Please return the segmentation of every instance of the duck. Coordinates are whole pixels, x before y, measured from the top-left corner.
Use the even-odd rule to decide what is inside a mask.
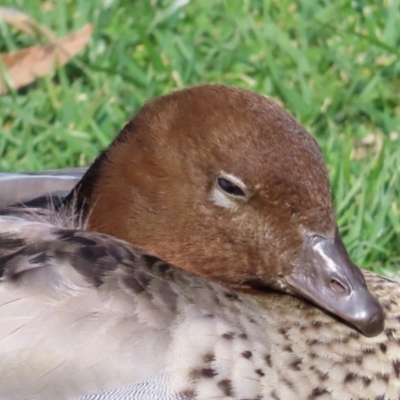
[[[11,192],[0,214],[0,398],[9,399],[190,399],[328,399],[399,398],[400,389],[400,283],[359,269],[350,260],[337,229],[327,171],[318,144],[298,122],[273,101],[252,91],[219,85],[200,85],[151,100],[139,111],[86,171],[62,184],[62,195],[57,184],[53,193],[30,194],[13,188],[14,176],[7,181]],[[49,174],[37,175],[45,183]],[[53,174],[58,178],[75,172]]]

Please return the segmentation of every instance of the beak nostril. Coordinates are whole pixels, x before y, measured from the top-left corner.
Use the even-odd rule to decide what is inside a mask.
[[[345,287],[337,280],[335,279],[331,279],[330,284],[331,282],[331,286],[334,291],[339,294],[344,294],[346,291]]]

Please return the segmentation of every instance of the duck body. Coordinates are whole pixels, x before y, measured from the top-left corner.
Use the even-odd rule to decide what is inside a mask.
[[[0,186],[6,189],[0,199],[0,342],[0,400],[45,399],[103,400],[138,399],[189,400],[194,399],[399,399],[400,284],[360,270],[350,261],[336,225],[326,168],[315,140],[291,117],[267,98],[241,89],[204,85],[164,96],[145,105],[87,171],[55,171],[33,176],[0,176]]]
[[[310,399],[397,399],[400,392],[400,284],[370,272],[363,272],[370,290],[379,300],[386,312],[385,329],[379,336],[368,338],[312,305],[294,297],[275,292],[263,293],[239,293],[175,267],[124,242],[107,235],[70,228],[62,228],[24,218],[2,216],[0,226],[7,226],[7,231],[0,231],[2,278],[0,289],[0,355],[0,399],[95,399],[114,400],[122,398],[143,399],[153,398],[168,399]]]

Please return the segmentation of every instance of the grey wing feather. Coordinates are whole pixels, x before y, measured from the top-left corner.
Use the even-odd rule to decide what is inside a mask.
[[[86,167],[74,167],[72,168],[54,169],[35,172],[30,172],[24,173],[22,174],[33,176],[50,176],[59,177],[66,176],[80,178],[85,174],[88,168]]]
[[[152,296],[145,292],[157,273],[157,266],[153,273],[146,268],[159,260],[123,242],[104,235],[72,229],[61,229],[47,224],[4,215],[0,220],[0,355],[0,398],[10,400],[35,397],[42,399],[74,399],[87,393],[93,393],[113,387],[120,387],[161,373],[164,348],[156,342],[168,342],[168,333],[165,329],[173,320],[172,305],[165,304],[164,310],[157,310],[160,320],[153,313]],[[165,302],[174,300],[174,294],[166,288],[165,293],[160,295]],[[140,344],[145,337],[151,343],[148,349]],[[144,364],[138,360],[149,360]]]
[[[41,196],[58,195],[62,197],[69,193],[74,186],[81,179],[87,168],[68,168],[70,169],[51,170],[34,173],[0,173],[0,208],[21,202],[25,202]]]
[[[182,395],[170,393],[166,379],[161,375],[147,380],[135,383],[135,384],[116,389],[108,390],[89,395],[83,396],[77,400],[192,400],[194,397],[183,394]]]

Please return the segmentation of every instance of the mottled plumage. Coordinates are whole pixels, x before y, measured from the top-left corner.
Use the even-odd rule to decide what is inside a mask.
[[[385,331],[374,338],[367,338],[308,303],[280,293],[240,294],[170,265],[124,242],[102,234],[73,229],[63,229],[40,222],[30,222],[25,219],[6,216],[0,218],[0,262],[1,268],[0,303],[0,399],[76,399],[89,393],[140,382],[123,392],[123,398],[129,398],[127,394],[145,388],[144,395],[131,398],[150,398],[151,390],[164,399],[338,399],[398,399],[400,391],[400,284],[372,273],[364,272],[370,289],[384,307],[386,314]],[[116,391],[111,397],[98,397],[102,399],[119,399]]]

